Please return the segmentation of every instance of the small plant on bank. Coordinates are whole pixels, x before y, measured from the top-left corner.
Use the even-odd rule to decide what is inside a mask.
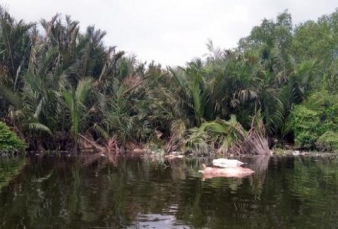
[[[319,150],[326,151],[338,151],[338,133],[330,131],[328,131],[323,134],[323,135],[319,137],[316,143],[316,145]]]
[[[26,146],[25,142],[20,139],[14,132],[10,130],[8,126],[7,126],[2,122],[0,122],[0,153],[3,152],[16,152],[25,150]]]
[[[310,96],[304,104],[295,106],[290,115],[289,128],[292,129],[295,136],[295,142],[297,146],[308,148],[315,148],[319,150],[324,150],[331,151],[338,150],[338,141],[336,140],[338,135],[338,122],[337,118],[338,112],[338,108],[337,104],[338,98],[334,95],[330,95],[327,91],[323,90],[324,91],[317,92]]]

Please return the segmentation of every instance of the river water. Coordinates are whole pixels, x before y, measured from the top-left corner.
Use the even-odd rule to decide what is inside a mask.
[[[338,228],[338,162],[336,158],[320,157],[296,157],[244,158],[245,166],[257,171],[252,175],[241,179],[233,178],[221,178],[203,179],[199,171],[202,162],[197,160],[181,159],[163,162],[137,159],[120,159],[116,167],[108,163],[104,159],[88,164],[81,158],[48,156],[44,157],[0,159],[0,228],[7,229],[15,228],[40,229],[55,228],[70,229],[141,228],[287,228]],[[211,164],[207,159],[202,163]]]

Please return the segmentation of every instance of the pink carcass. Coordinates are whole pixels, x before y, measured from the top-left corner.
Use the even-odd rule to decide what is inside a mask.
[[[242,178],[250,175],[254,173],[254,171],[248,168],[238,167],[217,168],[211,167],[207,167],[204,163],[203,166],[203,170],[199,170],[203,175],[204,178],[207,179],[215,177],[226,177],[230,178],[231,177],[238,178]]]

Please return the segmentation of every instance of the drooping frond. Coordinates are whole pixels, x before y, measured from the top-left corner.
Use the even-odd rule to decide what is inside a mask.
[[[18,93],[16,92],[14,92],[4,85],[0,83],[0,95],[2,96],[15,107],[19,109],[22,108],[23,104],[22,103],[22,99]]]
[[[30,130],[39,131],[45,132],[52,136],[53,135],[50,129],[46,126],[41,123],[36,122],[32,122],[28,124],[28,126]]]
[[[75,92],[75,96],[78,103],[82,104],[86,98],[91,88],[92,79],[90,78],[84,78],[79,81]]]

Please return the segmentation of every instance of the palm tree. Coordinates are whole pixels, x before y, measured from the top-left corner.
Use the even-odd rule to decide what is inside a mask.
[[[187,68],[180,68],[176,70],[170,69],[170,71],[176,81],[176,85],[180,88],[174,90],[179,93],[180,99],[185,107],[182,108],[187,110],[185,111],[193,115],[192,117],[194,121],[194,125],[200,126],[204,118],[207,96],[207,92],[206,83],[203,74],[203,68],[202,63],[198,60],[188,63]]]
[[[71,123],[71,130],[75,144],[75,150],[77,150],[78,136],[79,133],[81,129],[79,128],[85,129],[83,124],[84,114],[86,110],[86,106],[84,104],[89,92],[90,92],[91,88],[92,79],[90,78],[84,78],[79,81],[77,86],[75,90],[74,89],[65,91],[62,92],[63,97],[70,113],[69,112]]]
[[[30,50],[30,30],[34,27],[34,23],[25,24],[23,20],[17,22],[0,6],[0,51],[1,67],[7,70],[5,82],[9,84],[14,91],[17,90],[20,84],[20,77],[22,73],[21,71],[27,66]]]
[[[22,75],[23,71],[27,66],[29,56],[30,48],[30,30],[34,27],[33,23],[26,24],[21,20],[18,22],[13,19],[1,6],[0,9],[0,86],[3,85],[13,91],[21,90],[22,84]],[[5,99],[0,99],[0,117],[4,117],[8,110],[9,103]]]

